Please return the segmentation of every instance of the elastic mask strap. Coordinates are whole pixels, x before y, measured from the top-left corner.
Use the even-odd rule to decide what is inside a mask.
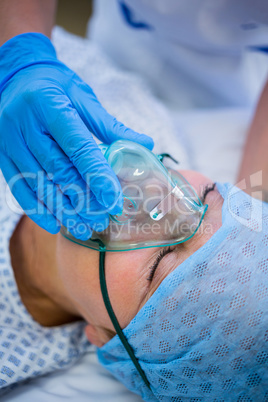
[[[105,251],[100,249],[99,264],[99,268],[100,284],[103,300],[107,311],[114,327],[116,332],[129,356],[142,378],[147,387],[150,389],[150,385],[147,378],[138,361],[134,353],[132,348],[129,344],[119,324],[112,307],[110,301],[106,284],[105,271]]]
[[[160,161],[161,162],[163,163],[164,158],[168,158],[172,160],[174,163],[179,164],[179,162],[169,154],[167,153],[160,153],[162,154],[158,154],[157,156]]]

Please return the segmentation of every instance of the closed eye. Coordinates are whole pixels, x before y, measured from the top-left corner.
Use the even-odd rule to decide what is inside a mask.
[[[214,184],[207,184],[201,197],[200,197],[202,204],[204,204],[206,197],[208,194],[210,192],[215,190],[216,183],[212,183]]]
[[[163,248],[157,256],[156,259],[152,265],[149,269],[150,273],[148,278],[146,279],[151,282],[152,282],[153,278],[157,268],[159,265],[162,259],[168,254],[173,251],[170,246]]]

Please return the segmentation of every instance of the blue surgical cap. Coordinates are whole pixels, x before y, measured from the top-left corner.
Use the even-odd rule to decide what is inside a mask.
[[[139,395],[146,401],[193,401],[259,401],[268,398],[267,386],[268,382],[268,317],[267,310],[268,288],[267,282],[268,270],[268,205],[252,198],[237,188],[229,184],[217,184],[217,188],[224,199],[222,210],[222,226],[209,241],[167,276],[152,296],[123,331],[150,383],[151,391],[144,383],[117,336],[98,350],[99,361],[128,388]]]

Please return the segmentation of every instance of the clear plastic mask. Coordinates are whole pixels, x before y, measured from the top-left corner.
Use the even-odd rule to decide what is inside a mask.
[[[98,250],[104,246],[106,251],[122,251],[172,245],[184,242],[191,238],[196,232],[200,225],[208,205],[203,205],[192,187],[182,175],[175,170],[167,169],[163,164],[160,157],[141,145],[127,140],[119,140],[109,146],[101,145],[101,149],[109,164],[117,176],[121,185],[124,199],[122,214],[110,217],[110,224],[103,232],[93,232],[92,237],[86,241],[79,241],[71,235],[66,228],[62,227],[61,232],[67,238],[86,247]]]

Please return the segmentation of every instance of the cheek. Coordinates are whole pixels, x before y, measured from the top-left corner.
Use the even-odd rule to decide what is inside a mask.
[[[122,327],[124,328],[138,312],[142,300],[145,296],[148,283],[146,279],[148,273],[144,266],[146,266],[145,262],[148,257],[148,251],[138,250],[140,251],[134,251],[119,253],[107,253],[105,266],[107,286],[111,303],[115,313]]]
[[[75,285],[77,279],[75,274],[77,265],[77,262],[79,258],[78,252],[75,244],[69,241],[62,236],[59,236],[57,242],[57,260],[58,272],[61,279],[66,287],[70,287],[70,281]]]
[[[59,276],[64,286],[73,299],[80,302],[83,300],[87,300],[88,294],[92,294],[93,290],[98,286],[98,252],[80,246],[67,240],[63,236],[59,236],[57,244],[57,260]]]

